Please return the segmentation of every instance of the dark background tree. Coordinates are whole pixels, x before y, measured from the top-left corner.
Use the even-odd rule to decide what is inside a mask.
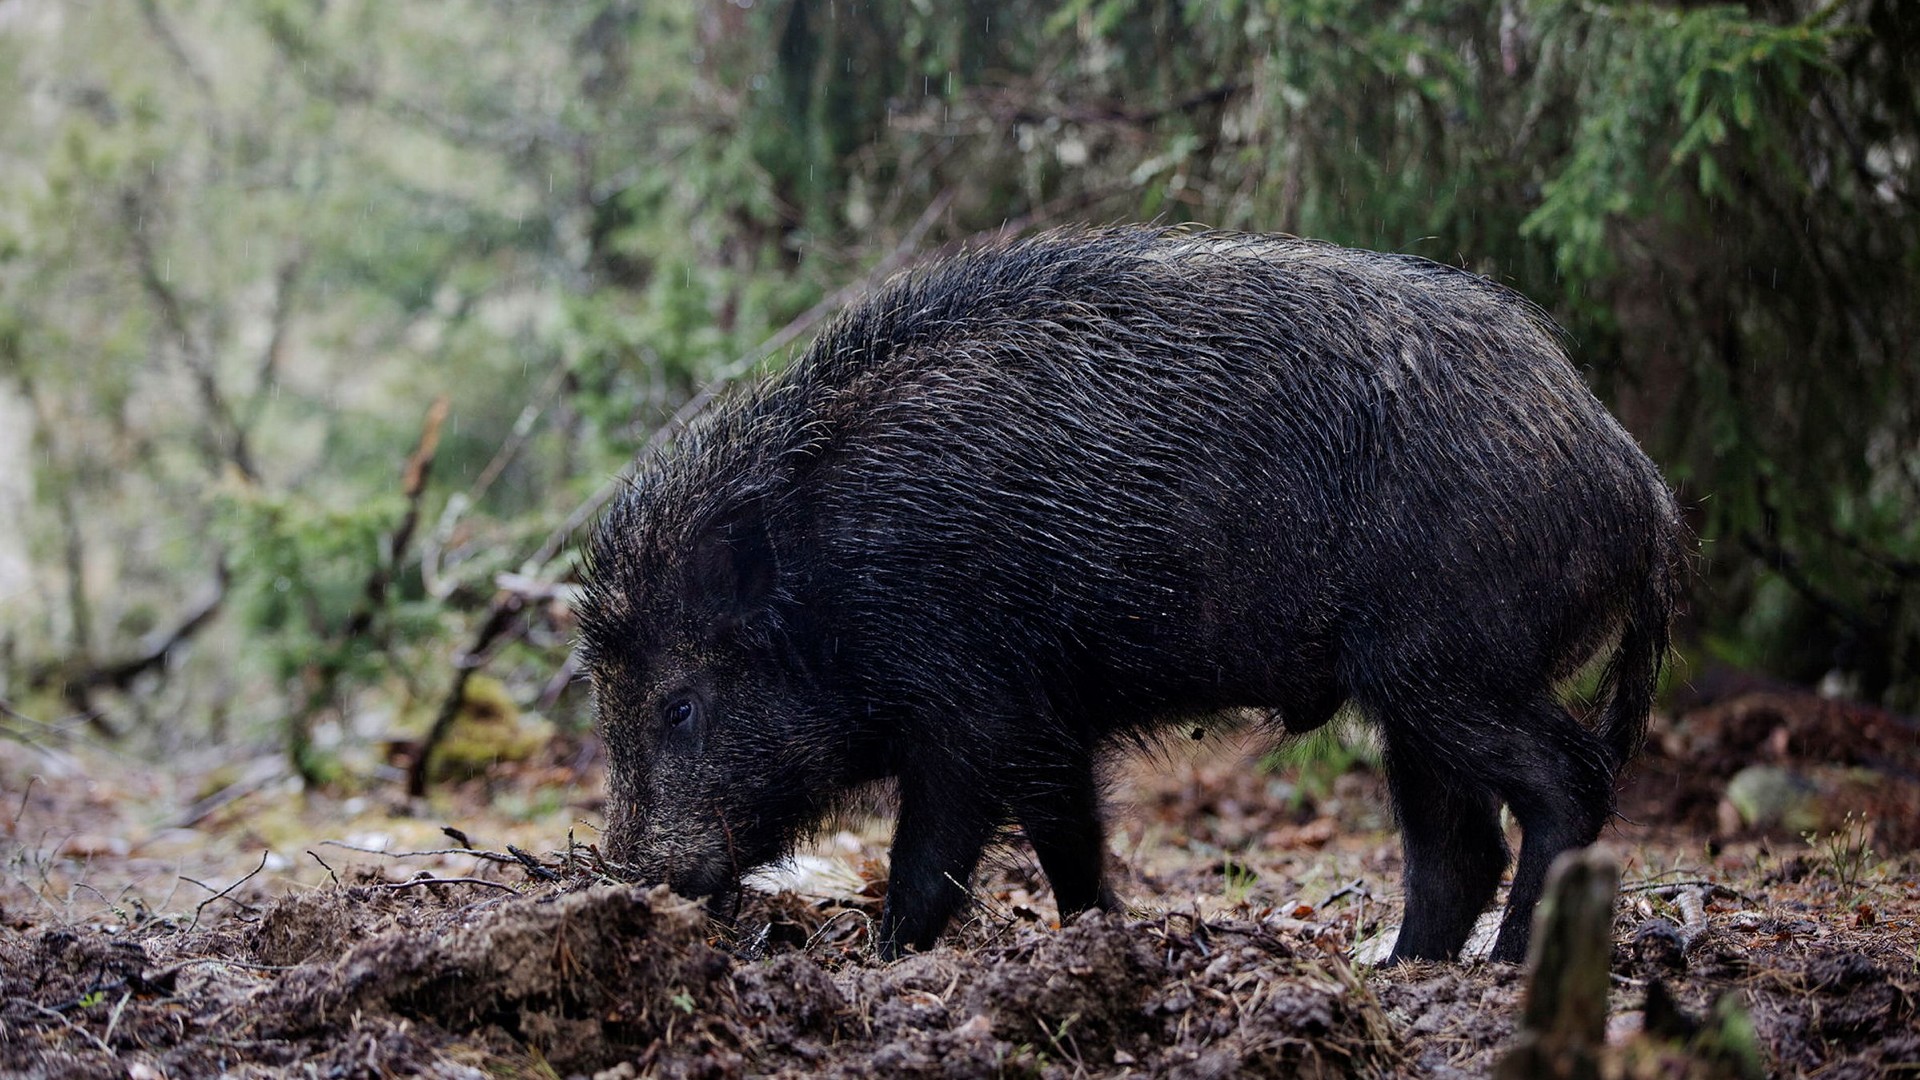
[[[1912,708],[1920,703],[1920,74],[1920,10],[1904,0],[1706,5],[1518,0],[1476,7],[1417,0],[1070,0],[1064,3],[765,2],[391,5],[367,0],[119,0],[93,5],[15,0],[0,23],[0,61],[17,106],[0,112],[0,560],[0,695],[14,736],[39,740],[86,722],[159,751],[188,740],[283,738],[310,780],[357,770],[353,749],[444,716],[483,668],[518,706],[582,726],[586,705],[566,681],[571,536],[631,454],[757,362],[781,363],[859,283],[946,244],[1062,222],[1154,219],[1292,232],[1463,264],[1519,288],[1564,321],[1594,384],[1680,487],[1702,544],[1682,675],[1724,664]]]

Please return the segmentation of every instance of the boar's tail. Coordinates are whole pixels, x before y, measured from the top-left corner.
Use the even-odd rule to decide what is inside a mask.
[[[1646,735],[1649,719],[1669,645],[1669,627],[1673,606],[1673,585],[1671,573],[1656,573],[1630,607],[1619,643],[1602,676],[1599,734],[1603,737],[1616,773],[1638,751]]]

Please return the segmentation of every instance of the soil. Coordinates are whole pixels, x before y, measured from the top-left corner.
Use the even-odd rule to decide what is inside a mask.
[[[1227,745],[1133,763],[1115,782],[1115,883],[1132,910],[1059,925],[1030,853],[1012,844],[979,878],[976,909],[932,951],[881,965],[869,942],[884,893],[884,820],[839,831],[745,900],[730,925],[666,891],[610,882],[567,832],[597,815],[594,771],[532,766],[444,792],[432,808],[310,795],[259,782],[208,812],[187,766],[161,775],[108,759],[9,754],[0,809],[0,1075],[29,1077],[746,1076],[1488,1076],[1512,1040],[1527,984],[1521,968],[1479,961],[1375,967],[1398,921],[1398,856],[1380,779],[1361,761],[1330,777],[1263,771],[1245,747]],[[1865,1078],[1920,1072],[1920,865],[1905,838],[1920,836],[1920,737],[1911,720],[1772,688],[1707,702],[1663,728],[1622,794],[1623,821],[1602,841],[1624,867],[1616,923],[1606,1076],[1738,1075],[1673,1049],[1646,1030],[1698,1025],[1727,997],[1748,1016],[1770,1074]],[[1805,776],[1835,826],[1808,839],[1749,822],[1722,806],[1729,778],[1760,761]],[[458,824],[456,841],[434,840],[442,822]]]

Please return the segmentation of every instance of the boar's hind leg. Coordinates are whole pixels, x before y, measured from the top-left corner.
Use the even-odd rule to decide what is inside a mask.
[[[900,776],[900,808],[890,858],[889,884],[880,926],[878,948],[882,960],[895,960],[905,948],[928,949],[969,896],[969,883],[976,865],[997,824],[997,808],[976,783],[965,782],[970,771],[955,767],[931,767],[932,762]]]
[[[1561,852],[1594,843],[1613,807],[1614,772],[1604,740],[1578,723],[1555,699],[1542,695],[1511,726],[1489,734],[1503,743],[1492,780],[1523,831],[1521,852],[1492,960],[1519,963],[1526,958],[1533,909],[1541,896],[1550,864]]]
[[[1469,775],[1450,774],[1432,752],[1408,739],[1402,729],[1387,729],[1387,769],[1391,795],[1403,834],[1405,915],[1389,962],[1454,959],[1469,937],[1477,919],[1493,899],[1508,861],[1508,850],[1499,824],[1497,799]]]
[[[1105,834],[1099,814],[1099,795],[1090,760],[1082,753],[1053,771],[1064,775],[1051,777],[1042,794],[1033,794],[1022,800],[1017,817],[1053,890],[1063,926],[1076,914],[1096,907],[1110,912],[1121,907],[1105,876]]]

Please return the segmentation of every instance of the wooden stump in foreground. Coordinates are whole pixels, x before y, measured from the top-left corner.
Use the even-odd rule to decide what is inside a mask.
[[[1545,895],[1537,909],[1528,960],[1529,979],[1522,1024],[1514,1045],[1495,1069],[1497,1080],[1599,1080],[1605,1040],[1612,945],[1612,921],[1620,871],[1612,857],[1589,847],[1560,855],[1550,870]]]

